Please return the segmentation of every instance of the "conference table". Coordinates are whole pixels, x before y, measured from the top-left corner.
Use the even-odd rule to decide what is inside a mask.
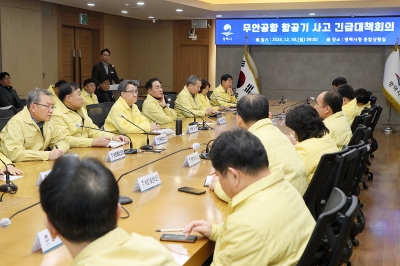
[[[195,142],[202,144],[199,153],[206,149],[206,144],[209,140],[214,139],[223,132],[237,127],[236,122],[236,114],[232,111],[226,111],[223,115],[226,119],[226,124],[216,125],[217,118],[206,118],[207,122],[213,123],[213,130],[201,130],[197,133],[189,134],[185,133],[181,136],[167,135],[168,143],[154,147],[166,149],[162,153],[146,152],[129,155],[122,159],[112,162],[105,162],[106,155],[110,148],[72,148],[66,154],[77,154],[79,158],[94,157],[102,161],[113,173],[116,179],[125,173],[146,164],[150,164],[123,176],[119,182],[120,194],[131,198],[133,203],[124,205],[130,215],[127,219],[119,219],[118,226],[130,233],[133,232],[159,240],[162,233],[155,232],[156,229],[169,228],[180,228],[184,227],[193,220],[203,219],[213,223],[222,223],[227,215],[227,203],[223,202],[211,191],[204,184],[207,175],[213,170],[210,160],[201,160],[199,164],[189,167],[183,167],[184,158],[195,151],[188,149]],[[41,251],[31,252],[32,247],[36,234],[46,228],[46,217],[40,204],[18,214],[11,219],[11,225],[6,228],[0,228],[0,250],[1,254],[0,265],[71,265],[72,259],[65,245],[59,247],[43,255]],[[15,180],[18,190],[17,194],[5,194],[0,205],[0,219],[9,217],[16,212],[40,201],[37,183],[39,173],[52,169],[53,161],[15,162],[16,167],[23,171],[23,177]],[[196,243],[161,242],[171,253],[180,265],[201,265],[213,252],[215,243],[196,233],[191,233],[198,236]],[[157,171],[163,184],[143,192],[133,190],[137,179]],[[146,144],[146,136],[142,134],[130,134],[134,149]],[[206,194],[196,195],[180,192],[177,189],[185,186],[206,190]],[[276,119],[277,125],[287,135],[290,131],[284,125],[284,120]],[[270,106],[272,114],[277,114],[281,112],[284,106]],[[182,122],[184,133],[193,118],[186,118]],[[174,129],[175,125],[171,123],[161,127]],[[127,216],[123,209],[120,216]],[[149,136],[151,141],[155,136]],[[126,144],[124,148],[130,147]]]

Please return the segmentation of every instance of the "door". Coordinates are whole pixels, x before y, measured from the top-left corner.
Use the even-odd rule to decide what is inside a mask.
[[[186,83],[190,75],[196,75],[203,79],[207,79],[208,75],[208,46],[204,45],[181,45],[181,62],[182,70],[180,74],[180,86],[178,92],[181,90]]]

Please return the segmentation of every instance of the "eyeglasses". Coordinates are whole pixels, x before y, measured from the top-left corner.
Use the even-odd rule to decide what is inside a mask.
[[[123,91],[125,92],[134,94],[138,94],[139,91],[137,90],[132,90],[130,91]]]
[[[46,107],[48,111],[49,110],[52,109],[53,110],[57,107],[53,105],[53,106],[46,105],[38,103],[34,103],[34,104]]]
[[[9,80],[12,78],[8,76],[7,76],[2,79]]]

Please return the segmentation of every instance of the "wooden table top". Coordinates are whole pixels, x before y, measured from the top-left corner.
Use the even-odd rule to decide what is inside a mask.
[[[212,169],[211,161],[203,160],[192,168],[182,166],[186,156],[194,151],[184,150],[124,176],[119,182],[120,194],[131,197],[134,203],[124,206],[130,213],[130,217],[126,219],[120,219],[117,225],[129,232],[135,232],[145,236],[150,236],[158,240],[163,233],[156,233],[155,229],[168,228],[182,228],[194,219],[203,219],[213,223],[222,223],[227,213],[227,204],[217,198],[214,193],[203,187],[205,179]],[[64,245],[44,255],[39,251],[31,253],[31,248],[37,233],[45,229],[45,214],[42,210],[40,204],[17,215],[11,220],[12,224],[8,228],[0,229],[0,250],[4,255],[1,261],[5,265],[68,265],[72,262],[72,258]],[[221,133],[236,127],[236,116],[232,111],[224,114],[227,121],[226,125],[216,125],[216,118],[207,118],[207,122],[214,122],[214,130],[207,130],[192,134],[185,134],[181,136],[168,135],[169,143],[156,147],[167,148],[161,153],[144,152],[132,155],[127,155],[125,159],[105,164],[114,174],[116,179],[126,172],[153,161],[179,150],[190,147],[194,142],[202,143],[199,153],[206,148],[206,143],[210,140],[215,138]],[[11,195],[6,193],[0,205],[0,218],[10,217],[14,213],[39,201],[39,195],[36,183],[39,173],[51,169],[54,161],[37,161],[16,163],[16,167],[24,172],[23,177],[14,181],[18,188],[18,193]],[[213,252],[215,243],[197,234],[199,239],[194,243],[160,242],[169,249],[180,265],[201,265]],[[158,171],[162,185],[144,192],[132,192],[137,178]],[[67,154],[77,154],[81,158],[86,156],[95,157],[104,162],[108,148],[75,148],[69,150]],[[207,190],[206,194],[195,195],[179,192],[177,188],[187,186]],[[141,134],[131,134],[134,149],[146,144],[146,136]],[[276,120],[283,133],[290,133],[281,120]],[[273,114],[280,113],[284,106],[272,106],[271,110]],[[188,124],[193,119],[184,119],[182,125],[185,132]],[[173,123],[162,126],[174,128]],[[125,217],[125,211],[120,214]],[[154,136],[150,136],[151,142]]]

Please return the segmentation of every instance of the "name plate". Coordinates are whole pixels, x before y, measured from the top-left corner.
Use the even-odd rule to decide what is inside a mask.
[[[277,124],[277,123],[275,118],[272,118],[271,121],[276,128]]]
[[[165,143],[169,142],[168,141],[168,139],[166,135],[167,134],[162,133],[164,134],[159,135],[154,137],[153,140],[152,144],[159,145]]]
[[[155,172],[148,175],[138,178],[135,184],[133,191],[138,191],[139,189],[142,193],[144,191],[160,185],[161,185],[161,181],[159,177],[158,172]]]
[[[38,233],[37,233],[33,244],[31,252],[34,252],[40,249],[41,249],[43,254],[45,254],[50,251],[62,245],[63,243],[61,240],[58,236],[53,240],[48,230],[49,229],[46,229],[42,231]]]
[[[108,162],[112,162],[120,159],[125,158],[124,148],[119,148],[118,149],[114,149],[110,151],[107,153],[105,161]]]
[[[197,164],[200,163],[200,158],[198,153],[196,152],[195,152],[191,154],[187,156],[186,156],[185,160],[183,164],[183,167],[188,166],[188,167],[192,167],[192,166]]]
[[[221,125],[226,124],[226,118],[225,117],[221,117],[217,119],[217,125]]]
[[[190,125],[192,126],[188,126],[186,133],[191,134],[198,132],[198,126],[196,125]]]
[[[36,185],[39,186],[40,186],[40,185],[46,177],[50,174],[51,170],[47,170],[49,171],[40,172],[38,178]]]

